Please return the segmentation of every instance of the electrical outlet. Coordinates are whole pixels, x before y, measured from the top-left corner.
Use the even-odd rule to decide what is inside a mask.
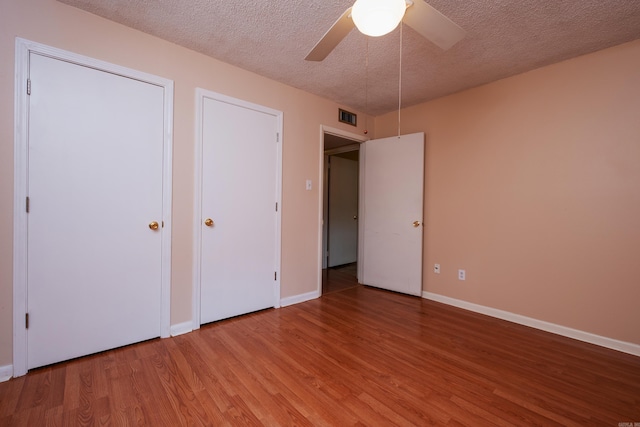
[[[440,264],[434,264],[434,273],[439,274],[440,274]]]
[[[464,269],[459,269],[458,272],[458,280],[464,281],[466,278],[466,273]]]
[[[306,190],[311,190],[312,188],[312,181],[309,179],[307,179],[305,185],[306,183]]]

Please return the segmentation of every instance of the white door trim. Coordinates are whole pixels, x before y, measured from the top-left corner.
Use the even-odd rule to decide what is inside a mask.
[[[371,138],[324,125],[320,125],[319,152],[319,165],[318,188],[318,198],[319,202],[318,211],[318,244],[317,255],[318,265],[317,270],[318,274],[317,279],[317,294],[319,297],[322,293],[322,287],[323,247],[323,233],[324,181],[324,175],[325,171],[324,164],[324,133],[345,138],[361,143]],[[359,221],[359,229],[358,234],[361,235],[360,225],[361,221]],[[358,262],[360,262],[360,252],[358,249]],[[359,194],[361,194],[361,189],[359,186]],[[360,219],[360,211],[358,214]]]
[[[201,309],[201,266],[202,244],[201,237],[202,225],[202,179],[203,169],[202,165],[204,100],[207,98],[271,115],[276,117],[277,125],[278,141],[276,150],[276,201],[278,208],[276,215],[276,244],[275,269],[276,275],[274,295],[274,308],[280,308],[281,253],[282,171],[283,116],[283,112],[277,110],[231,97],[215,92],[200,88],[196,88],[196,132],[194,166],[194,191],[193,256],[192,311],[192,330],[200,329]]]
[[[14,224],[13,259],[13,376],[21,376],[27,373],[27,333],[24,325],[27,302],[27,216],[25,205],[28,192],[28,109],[27,80],[29,73],[29,56],[31,52],[141,81],[164,88],[164,131],[163,166],[163,208],[162,220],[164,224],[161,245],[162,252],[161,295],[161,337],[168,337],[170,333],[171,248],[172,167],[173,103],[173,81],[149,74],[16,37],[14,112]]]

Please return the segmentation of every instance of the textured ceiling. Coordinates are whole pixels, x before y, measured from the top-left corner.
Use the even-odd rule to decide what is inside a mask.
[[[376,115],[398,109],[400,50],[400,29],[380,38],[366,37],[354,29],[323,62],[308,62],[303,59],[337,18],[352,4],[352,0],[265,0],[252,2],[233,0],[58,0],[65,3],[148,33],[245,69],[332,100],[346,107]],[[640,0],[429,0],[431,4],[467,31],[467,37],[445,53],[405,25],[402,31],[402,106],[409,106],[566,59],[640,38]]]

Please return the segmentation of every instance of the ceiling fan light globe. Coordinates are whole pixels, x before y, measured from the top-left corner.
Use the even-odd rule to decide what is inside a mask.
[[[406,4],[405,0],[356,0],[352,8],[352,18],[355,25],[359,31],[366,35],[375,37],[384,35],[389,33],[395,29],[403,18],[406,8]]]

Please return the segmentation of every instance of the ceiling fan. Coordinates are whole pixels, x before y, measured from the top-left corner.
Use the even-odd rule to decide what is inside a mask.
[[[447,50],[463,38],[466,34],[463,29],[437,10],[422,0],[356,0],[353,6],[347,9],[338,19],[304,59],[310,61],[322,61],[342,40],[356,26],[364,35],[379,36],[392,32],[401,21],[408,25],[424,37],[442,49]]]

